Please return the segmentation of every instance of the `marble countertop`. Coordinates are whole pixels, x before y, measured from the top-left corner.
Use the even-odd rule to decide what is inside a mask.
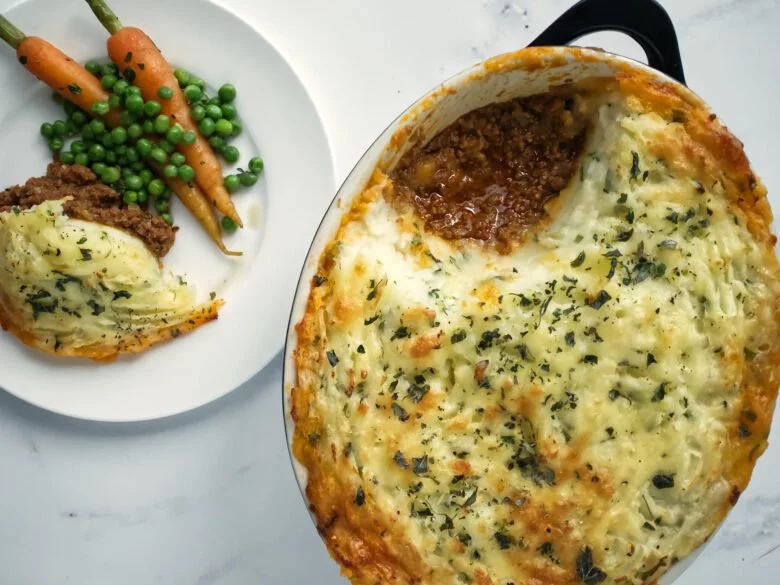
[[[335,565],[329,558],[305,510],[288,459],[281,414],[281,360],[278,356],[263,372],[224,399],[193,412],[166,420],[124,425],[90,423],[54,416],[0,393],[0,583],[12,585],[78,584],[83,585],[247,585],[344,584]],[[397,0],[380,4],[374,0],[221,0],[224,5],[250,22],[285,55],[299,74],[320,110],[333,150],[337,179],[342,180],[362,153],[388,122],[435,83],[486,57],[522,47],[569,5],[572,0]],[[780,193],[780,143],[776,99],[780,94],[775,37],[780,26],[780,3],[776,0],[665,0],[679,33],[688,84],[705,98],[746,145],[751,160],[771,192]],[[751,485],[714,540],[677,585],[749,583],[777,583],[780,566],[780,454],[776,431],[769,451],[761,458]],[[637,45],[615,34],[599,34],[580,42],[639,57]],[[16,2],[0,0],[2,10]]]

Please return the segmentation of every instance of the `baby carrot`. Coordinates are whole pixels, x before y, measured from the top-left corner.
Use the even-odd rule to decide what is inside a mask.
[[[15,49],[19,62],[30,72],[65,98],[89,113],[94,103],[109,100],[109,94],[102,86],[99,80],[78,63],[69,57],[52,44],[39,37],[27,36],[4,17],[0,16],[0,37]],[[119,125],[119,110],[113,109],[103,117],[110,126]]]
[[[197,138],[193,144],[179,143],[176,148],[185,155],[187,162],[195,171],[195,182],[200,186],[217,209],[240,226],[243,225],[224,183],[222,168],[213,150],[199,131],[191,116],[189,107],[170,66],[152,40],[140,29],[133,27],[124,27],[104,0],[85,0],[111,35],[107,42],[108,54],[126,79],[140,88],[144,100],[155,100],[161,87],[168,87],[172,92],[171,98],[162,100],[162,113],[168,116],[172,122],[178,122],[185,131],[193,131]]]

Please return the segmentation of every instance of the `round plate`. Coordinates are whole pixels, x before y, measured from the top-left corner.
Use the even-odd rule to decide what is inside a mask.
[[[227,301],[217,320],[183,337],[154,348],[141,355],[104,364],[55,358],[25,347],[11,335],[0,332],[0,387],[20,398],[48,410],[75,417],[107,421],[137,421],[163,417],[196,408],[230,392],[263,368],[282,348],[290,302],[311,237],[334,191],[333,165],[325,132],[313,103],[290,66],[266,40],[235,15],[205,0],[114,0],[110,3],[124,24],[141,27],[152,37],[172,64],[192,70],[214,87],[230,81],[238,87],[237,107],[245,130],[235,143],[243,154],[237,168],[259,153],[265,161],[265,172],[255,187],[238,191],[234,200],[247,227],[225,240],[228,248],[245,252],[242,258],[223,257],[185,208],[176,201],[172,212],[180,228],[174,248],[164,260],[166,267],[195,287],[200,301],[206,301],[212,291]],[[0,104],[0,161],[0,186],[5,187],[44,174],[49,157],[38,129],[41,123],[63,117],[62,109],[50,99],[51,91],[18,65],[13,51],[2,45],[0,49],[0,85],[8,90]],[[84,2],[63,2],[59,0],[31,0],[9,11],[6,16],[28,34],[45,38],[79,61],[106,56],[106,33]]]

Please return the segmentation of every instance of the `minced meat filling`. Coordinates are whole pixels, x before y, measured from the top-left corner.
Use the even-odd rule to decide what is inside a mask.
[[[587,117],[580,97],[544,94],[490,105],[465,114],[423,146],[414,148],[404,155],[391,175],[395,185],[393,200],[405,207],[411,206],[424,222],[427,229],[446,239],[474,239],[495,246],[501,253],[507,253],[528,234],[528,230],[546,216],[545,205],[568,185],[585,140]]]
[[[175,240],[176,229],[157,216],[136,205],[128,206],[123,204],[121,196],[117,191],[99,181],[90,168],[78,165],[64,165],[54,162],[49,164],[46,176],[30,179],[23,185],[13,186],[0,193],[0,212],[6,212],[13,208],[28,209],[45,201],[62,199],[68,196],[74,198],[64,204],[65,213],[70,217],[102,224],[125,231],[141,239],[153,254],[161,258],[169,252]]]

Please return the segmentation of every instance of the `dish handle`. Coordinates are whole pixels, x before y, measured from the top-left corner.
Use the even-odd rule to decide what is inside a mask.
[[[559,46],[568,44],[587,34],[604,31],[615,31],[625,33],[639,43],[647,57],[649,66],[665,74],[679,82],[685,84],[682,62],[675,28],[665,9],[655,0],[581,0],[556,20],[533,41],[529,46]]]

